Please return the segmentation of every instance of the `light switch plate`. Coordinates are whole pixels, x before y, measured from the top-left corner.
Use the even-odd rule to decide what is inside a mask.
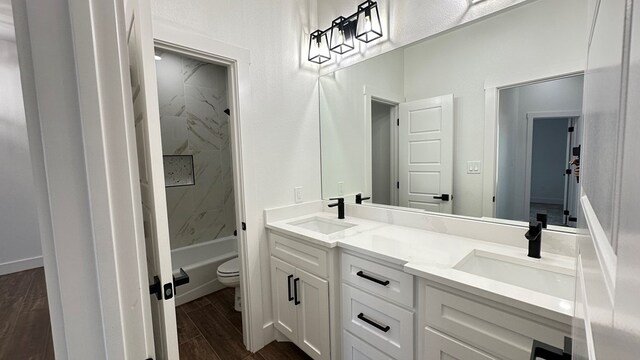
[[[302,194],[303,187],[295,187],[294,190],[295,203],[301,203],[303,200],[303,192]]]
[[[467,164],[467,174],[481,174],[481,162],[479,161],[468,161]]]

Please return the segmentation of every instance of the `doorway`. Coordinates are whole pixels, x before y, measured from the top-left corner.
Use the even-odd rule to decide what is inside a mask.
[[[189,276],[189,282],[176,288],[175,298],[179,353],[182,358],[190,358],[192,353],[205,351],[209,357],[242,358],[250,355],[243,343],[242,296],[240,288],[240,266],[237,235],[239,227],[236,218],[237,190],[235,186],[232,152],[234,140],[230,128],[231,115],[229,74],[228,67],[201,56],[196,56],[157,43],[154,51],[155,59],[166,201],[172,269],[175,278]],[[217,334],[209,334],[209,329],[220,329]]]
[[[372,182],[372,202],[377,204],[392,205],[396,205],[395,200],[395,190],[392,185],[396,180],[395,171],[396,159],[392,159],[392,153],[396,153],[392,146],[398,141],[394,138],[398,135],[395,129],[395,105],[377,100],[371,100],[371,130]]]
[[[529,221],[534,222],[538,213],[547,214],[547,220],[549,225],[569,226],[569,214],[575,214],[574,203],[571,202],[571,196],[575,191],[576,182],[571,179],[569,165],[572,159],[571,150],[574,144],[572,133],[575,128],[576,118],[530,117],[530,130],[527,142],[527,183],[524,190],[528,194],[529,212]]]

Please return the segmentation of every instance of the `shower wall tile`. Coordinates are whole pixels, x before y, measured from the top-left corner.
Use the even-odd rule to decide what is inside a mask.
[[[161,118],[163,151],[164,155],[194,155],[195,185],[166,189],[171,245],[173,249],[232,235],[236,228],[235,219],[235,211],[228,116],[223,112],[227,107],[227,74],[225,68],[182,57],[170,52],[156,52],[163,58],[157,63],[158,88]]]
[[[213,89],[214,93],[219,94],[227,94],[227,74],[226,69],[220,66],[201,62],[201,61],[193,59],[183,59],[183,76],[184,84],[187,85],[199,87],[205,87]]]
[[[161,125],[162,143],[163,155],[191,155],[188,139],[188,126],[186,117],[166,116],[161,117]]]
[[[186,108],[189,130],[190,142],[194,149],[206,149],[212,147],[219,150],[228,139],[228,133],[226,134],[227,139],[224,139],[225,135],[221,128],[221,123],[227,115],[224,112],[226,99],[222,96],[215,94],[211,88],[198,87],[185,85]]]
[[[183,116],[185,110],[184,89],[184,85],[182,73],[182,58],[175,54],[168,52],[157,51],[155,52],[163,59],[156,62],[156,69],[158,85],[158,96],[160,116]]]

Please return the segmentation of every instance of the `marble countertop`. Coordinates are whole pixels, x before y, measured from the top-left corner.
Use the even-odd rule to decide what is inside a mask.
[[[337,247],[365,254],[385,261],[403,266],[404,272],[462,290],[565,323],[570,324],[573,314],[573,301],[567,300],[455,269],[456,265],[473,251],[479,250],[510,257],[529,262],[535,267],[551,266],[564,269],[572,275],[575,268],[575,260],[570,257],[542,252],[542,259],[534,259],[527,257],[526,248],[521,248],[463,237],[346,216],[345,220],[338,220],[334,214],[325,212],[318,212],[267,223],[267,228],[305,240],[315,245],[330,248]],[[351,228],[326,235],[290,224],[310,217],[318,217],[356,225]]]

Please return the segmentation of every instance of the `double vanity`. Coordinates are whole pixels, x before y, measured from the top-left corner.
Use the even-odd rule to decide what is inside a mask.
[[[534,339],[562,349],[565,337],[570,335],[573,307],[575,262],[573,257],[575,234],[544,230],[541,259],[527,258],[527,241],[522,227],[463,218],[346,203],[346,219],[339,219],[335,210],[327,207],[328,202],[318,201],[264,211],[269,236],[274,328],[315,359],[394,359],[398,360],[465,359],[529,359]]]

